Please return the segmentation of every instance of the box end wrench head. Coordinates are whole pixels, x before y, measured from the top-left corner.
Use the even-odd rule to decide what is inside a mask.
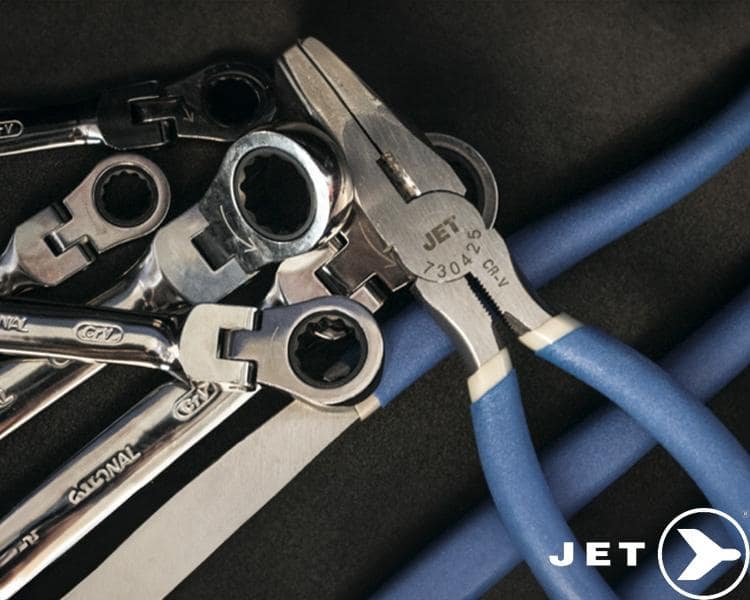
[[[280,306],[261,311],[250,307],[203,304],[191,309],[180,334],[180,360],[185,373],[193,380],[219,383],[227,389],[254,389],[259,385],[279,389],[297,399],[322,409],[333,409],[338,406],[350,406],[363,399],[376,383],[381,370],[384,353],[384,345],[379,326],[370,312],[357,302],[343,297],[326,297],[288,306]]]
[[[152,272],[165,281],[182,303],[193,304],[217,301],[250,280],[259,269],[312,249],[335,230],[351,201],[351,191],[347,171],[321,136],[308,127],[277,130],[256,130],[244,136],[230,147],[215,178],[200,203],[161,229],[156,235],[151,253]],[[276,175],[283,175],[286,183],[295,179],[299,185],[275,187]],[[290,219],[298,224],[291,228],[282,224]]]
[[[49,206],[17,227],[2,260],[7,268],[21,274],[28,285],[55,286],[89,266],[101,252],[152,233],[164,220],[170,205],[170,188],[164,173],[152,161],[133,154],[119,154],[101,161],[73,192],[63,200],[59,210]],[[122,194],[112,194],[111,187],[117,187],[122,177],[131,180],[122,190]],[[141,199],[140,206],[123,206],[123,197],[136,205],[135,194]]]

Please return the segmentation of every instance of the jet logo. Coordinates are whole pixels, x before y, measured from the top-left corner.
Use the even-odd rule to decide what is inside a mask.
[[[737,587],[747,573],[750,556],[750,549],[747,536],[735,519],[723,512],[709,508],[701,508],[687,511],[675,518],[665,529],[659,542],[658,551],[659,567],[667,583],[680,594],[686,597],[699,600],[708,600],[724,597]],[[676,580],[665,564],[663,556],[665,541],[674,527],[687,518],[700,513],[704,513],[729,522],[738,532],[744,546],[743,551],[733,547],[724,547],[698,528],[676,527],[682,543],[687,544],[694,555],[688,564],[679,570],[672,568],[677,574]],[[694,594],[677,582],[699,582],[722,563],[740,561],[744,555],[744,563],[738,578],[723,590],[709,595]]]
[[[701,579],[720,563],[726,561],[735,561],[741,559],[741,552],[733,548],[724,548],[720,546],[698,529],[678,529],[679,533],[689,545],[696,555],[679,576],[678,581],[695,581]]]

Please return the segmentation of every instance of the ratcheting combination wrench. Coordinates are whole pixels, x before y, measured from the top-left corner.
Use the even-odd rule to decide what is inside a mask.
[[[137,421],[124,419],[71,461],[62,473],[47,482],[42,492],[17,508],[0,526],[0,597],[8,598],[20,589],[29,579],[87,533],[138,488],[142,486],[263,387],[274,387],[315,407],[334,410],[339,406],[356,410],[356,403],[376,384],[383,358],[383,342],[378,325],[370,313],[359,304],[344,298],[326,298],[290,306],[260,312],[248,307],[201,304],[187,313],[179,346],[184,371],[196,379],[194,385],[166,384],[137,406]],[[341,361],[322,370],[311,358],[319,344],[341,339],[349,338]],[[231,388],[248,388],[241,394],[233,394],[242,402],[227,403],[219,381]],[[134,338],[150,329],[156,339],[164,333],[142,323]],[[108,319],[107,326],[116,328],[125,322]]]
[[[67,359],[91,363],[118,364],[163,370],[182,383],[209,382],[227,389],[252,389],[257,385],[270,385],[310,402],[326,406],[325,387],[311,390],[284,385],[283,378],[297,372],[300,379],[305,377],[305,365],[315,359],[304,354],[315,348],[315,342],[335,341],[355,343],[365,348],[383,345],[368,338],[376,335],[377,327],[370,313],[353,301],[340,297],[329,297],[287,306],[279,306],[261,311],[257,308],[214,304],[200,304],[183,313],[173,315],[147,314],[128,311],[25,301],[0,300],[0,354]],[[354,397],[339,382],[341,371],[361,371],[358,366],[334,361],[318,374],[323,384],[336,381],[338,392]],[[283,341],[295,332],[292,346]],[[356,362],[368,358],[362,351]]]
[[[258,130],[244,136],[229,148],[216,177],[200,202],[159,230],[144,258],[114,287],[94,300],[94,304],[108,307],[152,312],[176,309],[201,302],[215,302],[250,280],[261,267],[310,249],[324,236],[338,213],[346,208],[340,189],[347,185],[318,135],[305,128],[288,127],[281,131]],[[0,364],[0,391],[13,400],[0,407],[0,437],[7,435],[47,406],[100,370],[103,364],[62,363],[34,360],[9,360]],[[302,175],[306,185],[305,198],[298,199],[303,206],[303,214],[294,230],[277,234],[268,224],[259,222],[260,208],[256,207],[253,186],[257,171],[271,157],[288,164]]]
[[[64,107],[0,111],[0,156],[83,144],[104,144],[117,150],[131,150],[164,146],[182,138],[188,138],[232,143],[249,130],[270,121],[275,113],[275,103],[268,77],[259,69],[243,63],[225,63],[210,66],[182,80],[165,85],[153,80],[136,83],[104,92],[97,98]]]
[[[106,592],[111,597],[126,598],[135,593],[154,596],[165,595],[176,585],[354,421],[332,419],[321,413],[304,413],[291,406],[251,434],[169,500],[69,595],[75,598],[86,598]],[[534,286],[540,286],[580,260],[675,203],[739,154],[750,142],[750,95],[746,95],[680,144],[624,178],[510,237],[511,247]],[[381,387],[374,393],[383,406],[450,351],[450,344],[442,333],[416,305],[394,319],[386,329],[389,358]],[[304,261],[316,262],[308,256],[288,276],[287,294],[292,298],[304,293],[305,288],[325,291],[324,284],[304,275]],[[451,583],[454,592],[441,597],[461,597],[463,578],[452,576],[451,560],[438,563],[427,578],[439,582],[436,591]],[[184,516],[207,509],[226,516],[220,522],[183,528]],[[475,532],[469,543],[473,549],[484,544],[489,552],[499,551],[498,562],[509,555],[508,548],[490,546],[486,537]],[[736,340],[725,340],[720,354],[733,364],[738,362],[731,349]],[[450,554],[465,573],[473,555]],[[470,564],[477,571],[492,569],[495,565],[487,556],[477,564]],[[714,363],[715,347],[706,340],[704,362]],[[404,597],[413,597],[414,590],[434,589],[418,580]],[[229,489],[219,497],[212,493],[219,482]],[[633,433],[632,426],[621,425],[620,438]],[[568,472],[560,466],[557,484],[568,490],[561,478]],[[127,586],[112,586],[113,581],[129,581]],[[610,464],[618,450],[608,449]],[[599,459],[585,461],[594,472],[592,461],[599,467]],[[263,468],[267,461],[284,468]],[[631,449],[622,439],[619,450]],[[295,258],[283,262],[280,272]],[[322,258],[310,274],[325,262]],[[731,377],[725,371],[723,382]]]
[[[324,135],[308,126],[288,125],[277,131],[256,131],[237,142],[230,150],[214,183],[199,206],[159,230],[150,251],[131,277],[115,289],[105,306],[154,310],[219,299],[252,277],[241,266],[259,266],[307,251],[325,233],[333,236],[348,212],[351,188],[345,169]],[[253,393],[224,390],[209,399],[211,406],[194,419],[190,428],[180,428],[169,445],[138,450],[145,456],[138,471],[125,474],[116,485],[98,490],[96,503],[75,507],[75,528],[66,529],[65,534],[42,537],[27,548],[12,570],[0,574],[0,589],[16,589],[77,542],[82,536],[250,398]],[[269,230],[261,216],[240,208],[252,196],[252,175],[256,162],[271,155],[291,163],[305,179],[311,200],[307,218],[299,220],[299,228],[279,233]],[[34,497],[47,496],[49,490],[82,476],[93,462],[104,462],[121,447],[124,439],[132,439],[139,431],[152,428],[153,420],[160,423],[169,406],[183,401],[186,393],[182,385],[164,385],[139,403],[48,481]],[[27,407],[22,414],[24,421],[103,366],[74,364],[63,369],[69,373],[66,387],[45,388],[44,376],[53,377],[50,365],[34,367],[32,392],[16,403]],[[438,148],[457,168],[470,167],[476,160],[476,152],[451,136],[429,134]],[[497,208],[497,190],[486,168],[469,172],[468,184],[485,190],[480,204],[487,221],[493,221]],[[23,538],[24,512],[22,507],[0,525],[0,539],[10,547]],[[374,409],[371,401],[366,400],[353,406],[339,406],[332,420],[358,419]],[[309,403],[299,402],[303,411],[315,411]],[[204,385],[197,392],[203,399],[207,393]],[[30,361],[16,361],[16,370]],[[0,367],[0,385],[5,376]]]
[[[349,205],[351,184],[321,134],[308,126],[289,125],[278,130],[256,130],[232,144],[212,185],[197,205],[161,229],[157,234],[147,255],[118,286],[95,302],[108,307],[152,311],[184,308],[191,304],[218,300],[251,279],[260,267],[306,251],[332,232]],[[126,444],[142,455],[139,466],[117,482],[97,491],[94,501],[71,506],[66,523],[75,522],[75,527],[63,527],[39,538],[0,572],[0,589],[17,589],[61,554],[134,493],[242,405],[255,392],[232,392],[210,388],[206,384],[187,391],[183,385],[169,384],[156,389],[44,485],[57,503],[56,486],[69,487],[85,476],[93,465],[105,463]],[[1,414],[3,433],[8,432],[70,389],[94,374],[104,365],[75,363],[61,367],[48,361],[11,361],[0,367],[0,386],[12,383],[16,398]],[[307,201],[295,228],[276,232],[256,203],[253,184],[266,159],[272,158],[292,166],[305,182]],[[0,547],[9,552],[25,536],[26,510],[21,507],[0,526]],[[173,404],[196,403],[207,407],[191,416],[188,423],[171,412]],[[165,430],[169,432],[169,443],[150,444]],[[31,511],[39,514],[38,501],[33,501]],[[174,429],[166,425],[170,420],[179,422]],[[45,508],[50,497],[43,491]],[[363,410],[358,405],[347,410]]]
[[[136,155],[120,154],[101,161],[73,192],[63,199],[60,205],[47,207],[17,226],[11,239],[0,258],[0,295],[6,296],[19,293],[33,287],[53,287],[89,266],[99,254],[119,245],[150,234],[159,226],[166,216],[170,203],[169,185],[162,171],[152,162]],[[137,179],[145,189],[145,201],[139,214],[120,215],[109,206],[111,189],[124,179]]]
[[[201,387],[187,393],[182,385],[164,385],[140,402],[57,472],[0,524],[0,548],[13,552],[13,560],[5,566],[0,565],[0,597],[13,593],[73,545],[121,504],[253,396],[255,392]],[[304,435],[310,420],[319,420],[319,432],[328,437],[342,426],[363,418],[378,406],[371,396],[353,405],[341,403],[341,397],[335,393],[340,365],[336,365],[314,379],[326,385],[315,403],[310,403],[311,393],[296,396],[293,389],[287,389],[295,399],[283,414],[294,413],[304,424],[300,429],[302,436],[295,441],[295,448],[313,450],[316,440]],[[71,489],[98,464],[102,464],[126,446],[142,456],[137,470],[129,469],[112,482],[102,482],[89,502],[66,507],[65,522],[75,523],[75,527],[35,532],[33,544],[23,543],[31,524],[46,517],[50,510],[60,510],[60,491]],[[431,135],[447,159],[466,168],[468,184],[476,186],[479,193],[477,201],[487,221],[492,223],[497,209],[497,190],[486,164],[472,148],[449,136]],[[352,259],[372,260],[381,267],[379,271],[385,281],[393,261],[383,260],[378,252],[364,253],[371,240],[362,220],[344,215],[347,233],[343,239],[337,233],[323,242],[323,254],[328,255],[345,242],[351,251],[355,244],[362,244],[363,252]],[[198,346],[191,367],[193,376],[201,368],[200,378],[217,379],[216,373],[206,372],[205,348],[215,348],[215,330],[202,318],[194,321],[193,333],[184,337],[190,344]],[[146,445],[144,431],[151,432],[150,436],[160,440],[159,432],[170,418],[170,407],[187,403],[207,407],[192,419],[190,428],[181,423],[169,428],[170,444]],[[325,295],[331,303],[342,301],[325,294],[317,294],[313,284],[299,302],[277,313],[277,306],[288,303],[288,294],[277,285],[270,291],[264,314],[282,314],[308,305],[302,301]],[[384,297],[373,279],[356,299],[367,306],[379,307]],[[227,347],[227,356],[239,356],[242,351],[240,335]],[[355,302],[361,321],[370,315]],[[341,335],[329,326],[324,327],[325,336]],[[270,465],[269,480],[274,471],[286,472],[287,465],[275,468]],[[283,361],[278,360],[267,366],[288,369]],[[353,264],[347,271],[354,277],[359,269]],[[275,377],[270,385],[279,387],[283,378]],[[233,380],[242,381],[245,374],[234,373]],[[349,223],[352,219],[361,225],[355,228]],[[20,542],[24,552],[14,552]],[[232,364],[230,368],[237,369],[243,365]],[[361,272],[374,266],[363,265]],[[113,322],[104,331],[112,331]],[[292,363],[302,358],[290,357]],[[99,318],[95,324],[104,325]]]

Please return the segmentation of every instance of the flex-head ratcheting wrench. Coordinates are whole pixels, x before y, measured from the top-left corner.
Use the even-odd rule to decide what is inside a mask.
[[[320,135],[302,126],[289,126],[282,131],[260,130],[247,134],[230,147],[214,180],[201,201],[158,231],[149,250],[139,264],[126,274],[119,284],[92,302],[97,305],[143,311],[165,311],[201,302],[215,302],[250,280],[260,267],[311,249],[329,230],[339,214],[346,209],[348,196],[346,178],[338,169],[338,161],[331,157],[327,145],[321,143]],[[47,406],[100,370],[101,364],[64,364],[35,360],[9,360],[0,365],[0,391],[7,400],[0,410],[0,437],[7,435]],[[300,214],[294,230],[277,232],[266,217],[267,206],[258,206],[259,199],[253,186],[271,160],[275,160],[295,170],[304,181],[304,190],[299,192]],[[273,199],[264,201],[273,209]]]
[[[125,501],[252,396],[247,392],[224,390],[211,395],[204,387],[187,393],[183,387],[174,384],[161,387],[138,404],[57,472],[9,517],[0,524],[0,538],[12,548],[21,543],[24,553],[5,574],[0,568],[0,597],[7,590],[17,589],[74,544]],[[293,458],[320,451],[319,440],[329,440],[346,427],[370,414],[378,406],[371,396],[352,406],[341,406],[337,395],[330,392],[330,385],[329,392],[322,394],[317,404],[310,403],[308,395],[295,400],[271,421],[285,420],[285,430],[290,427],[289,418],[296,422],[298,434],[289,448],[289,462],[268,464],[257,477],[249,477],[260,489],[273,488],[278,477],[283,477],[296,463]],[[43,514],[59,501],[61,490],[71,489],[99,463],[103,462],[127,446],[145,457],[139,460],[140,470],[126,472],[115,482],[101,482],[90,505],[76,509],[70,517],[76,526],[63,534],[36,535],[34,545],[25,545],[23,541],[29,530],[28,525],[41,513],[30,508],[39,503],[44,507]],[[497,207],[497,190],[493,181],[486,180],[487,166],[474,150],[457,140],[443,136],[432,136],[452,160],[471,164],[470,175],[480,190],[483,214],[491,224]],[[208,407],[191,420],[196,422],[189,428],[170,429],[170,442],[158,448],[143,445],[146,436],[139,433],[145,431],[160,439],[153,431],[176,418],[167,416],[171,407],[185,404]],[[314,284],[306,287],[304,294],[294,282],[298,279],[296,275],[281,275],[282,283],[269,293],[268,305],[287,304],[291,295],[303,301],[321,295],[330,296],[330,290],[319,294]],[[351,221],[367,224],[356,216],[344,220],[345,237],[351,260],[364,258],[364,249],[368,247],[367,232],[351,225]],[[367,305],[379,306],[377,286],[363,286],[358,293],[349,294]],[[373,250],[371,257],[375,264],[382,266],[376,274],[386,280],[390,265]],[[337,233],[324,245],[323,254],[337,253],[336,246],[342,242]],[[290,257],[282,263],[283,272],[300,271],[294,258]],[[202,347],[211,346],[196,335],[195,340]],[[274,429],[263,426],[261,434],[265,436]],[[315,273],[307,269],[311,284]],[[210,527],[212,535],[221,530],[217,527]],[[317,251],[310,251],[306,256],[317,257]],[[400,284],[395,279],[391,283],[396,289]],[[356,247],[363,252],[350,252]],[[342,299],[330,298],[331,303]]]
[[[311,370],[316,357],[308,355],[318,343],[344,341],[351,335],[349,342],[367,348],[382,343],[366,339],[379,335],[373,316],[352,301],[338,298],[314,299],[289,306],[278,306],[261,311],[251,307],[210,304],[200,304],[182,313],[170,315],[137,313],[131,311],[16,300],[0,300],[0,354],[43,357],[92,363],[117,364],[163,370],[187,385],[196,382],[209,382],[225,389],[239,390],[254,389],[256,385],[272,386],[310,403],[325,406],[329,404],[325,386],[299,388],[307,370]],[[339,372],[348,368],[347,364],[334,361],[319,373],[322,383],[336,379],[338,396],[356,397],[360,391],[344,387],[338,377]],[[359,360],[377,364],[378,351],[368,357],[366,352],[360,352]],[[350,364],[351,371],[359,372],[362,368]],[[284,341],[294,333],[292,346]]]
[[[275,102],[268,77],[256,67],[241,63],[224,63],[210,66],[182,80],[165,85],[153,80],[133,84],[104,92],[98,98],[63,107],[0,111],[0,156],[85,144],[103,144],[119,150],[131,150],[164,146],[181,138],[198,139],[232,143],[249,130],[269,122],[275,113]]]
[[[56,286],[90,265],[100,253],[153,232],[165,218],[170,204],[170,189],[163,172],[151,161],[137,155],[119,154],[101,161],[73,192],[62,201],[60,206],[47,207],[17,226],[8,245],[0,257],[0,295],[7,296],[38,286],[47,287]],[[131,206],[140,203],[139,210],[130,214],[118,214],[115,204],[124,200]],[[137,191],[139,198],[117,198],[118,189],[124,182],[132,193]]]
[[[70,594],[70,598],[88,598],[105,592],[114,598],[161,597],[168,593],[250,517],[260,509],[329,444],[355,423],[364,419],[380,405],[374,393],[354,409],[322,410],[302,401],[294,401],[264,423],[171,498]],[[264,300],[264,306],[272,307],[343,293],[375,311],[387,299],[388,293],[409,284],[409,277],[397,263],[383,254],[383,249],[369,223],[358,210],[353,210],[341,230],[320,248],[282,262],[277,270],[274,284]],[[498,205],[497,187],[488,165],[478,152],[462,141],[442,134],[426,135],[449,163],[458,165],[465,175],[466,183],[476,191],[476,201],[489,228],[494,221]],[[191,521],[189,527],[178,526],[187,516],[204,510],[209,513],[223,515],[221,520]],[[128,581],[127,587],[114,587],[111,581]],[[223,494],[214,494],[218,482],[222,482]]]
[[[197,378],[217,378],[235,388],[240,384],[249,391],[227,393],[210,380],[187,387],[176,384],[163,385],[138,405],[134,415],[119,420],[0,523],[0,598],[9,598],[41,570],[68,549],[133,494],[266,385],[297,397],[316,410],[356,410],[356,403],[376,384],[383,358],[383,341],[377,324],[371,314],[356,302],[343,298],[325,298],[294,305],[261,311],[252,308],[220,305],[199,305],[188,314],[179,344],[185,370]],[[345,335],[349,341],[341,362],[321,370],[315,359],[320,343],[341,339]],[[220,349],[224,356],[216,358]]]

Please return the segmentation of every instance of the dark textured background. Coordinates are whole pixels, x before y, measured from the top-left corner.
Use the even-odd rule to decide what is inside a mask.
[[[502,198],[499,230],[511,232],[621,174],[673,143],[729,101],[750,75],[750,6],[746,3],[535,3],[403,2],[366,8],[339,1],[293,2],[280,0],[262,3],[106,3],[0,4],[0,102],[5,105],[61,101],[125,80],[184,75],[216,58],[237,57],[267,64],[299,36],[316,35],[332,47],[393,106],[424,129],[454,134],[471,142],[487,157],[499,180]],[[472,439],[462,366],[454,357],[436,369],[380,414],[351,429],[174,592],[175,598],[349,598],[367,595],[446,527],[484,498],[486,493]],[[744,156],[670,211],[591,258],[544,290],[545,297],[582,319],[606,329],[658,359],[750,282],[750,156]],[[0,512],[6,512],[52,470],[156,384],[158,375],[111,367],[0,444]],[[680,511],[705,503],[696,489],[664,451],[655,451],[572,521],[582,539],[646,539],[652,548],[664,524]],[[71,587],[163,500],[279,405],[279,398],[264,397],[241,411],[26,589],[25,597],[53,598]],[[0,239],[7,239],[16,224],[50,202],[64,197],[108,150],[81,148],[0,159]],[[543,446],[603,401],[581,385],[516,348],[514,352],[535,441]],[[212,144],[186,142],[148,155],[165,170],[173,186],[174,215],[198,200],[217,169],[223,150]],[[108,253],[93,268],[46,296],[73,301],[93,297],[141,254],[145,241]],[[750,371],[746,371],[716,398],[712,406],[748,446]],[[487,596],[537,599],[543,595],[525,568],[518,568]],[[616,579],[623,571],[616,566],[606,574]]]

